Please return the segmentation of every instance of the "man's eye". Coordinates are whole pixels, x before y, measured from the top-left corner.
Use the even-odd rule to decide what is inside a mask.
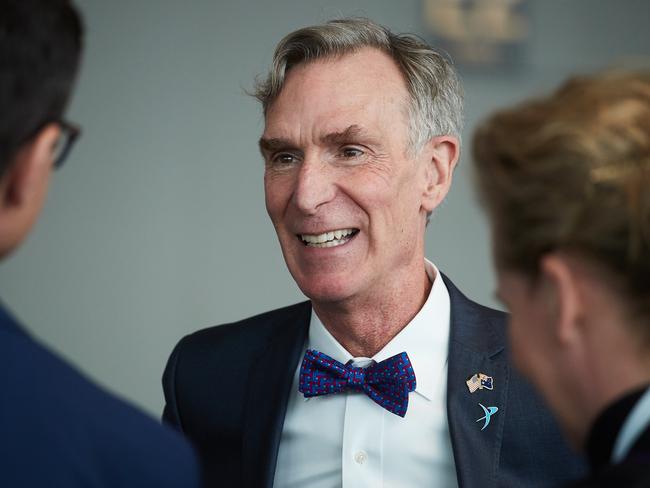
[[[341,151],[341,155],[345,158],[351,159],[361,157],[364,153],[363,151],[357,148],[353,147],[344,147]]]
[[[295,163],[297,161],[297,157],[293,154],[289,153],[278,153],[272,157],[271,162],[275,164],[282,165],[286,165]]]

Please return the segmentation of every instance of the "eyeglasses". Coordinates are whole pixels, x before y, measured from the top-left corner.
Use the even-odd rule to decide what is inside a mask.
[[[55,169],[61,167],[73,147],[74,143],[81,133],[81,129],[80,127],[62,120],[57,122],[60,127],[61,131],[60,135],[53,149],[53,165]]]

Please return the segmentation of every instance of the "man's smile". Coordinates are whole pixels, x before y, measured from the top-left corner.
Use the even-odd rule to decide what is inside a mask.
[[[298,234],[298,236],[305,245],[309,247],[325,248],[343,245],[353,238],[360,230],[353,228],[347,228],[345,229],[339,229],[317,234]]]

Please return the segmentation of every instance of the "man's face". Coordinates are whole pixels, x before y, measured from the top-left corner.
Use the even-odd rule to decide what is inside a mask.
[[[408,149],[407,89],[402,75],[392,59],[376,49],[366,48],[352,54],[296,66],[288,74],[282,91],[267,111],[265,131],[260,143],[266,164],[265,177],[266,207],[277,233],[288,268],[302,291],[314,301],[335,302],[355,298],[365,300],[380,297],[382,287],[400,282],[417,264],[423,269],[423,247],[426,212],[422,204],[429,169],[421,154],[412,158]]]

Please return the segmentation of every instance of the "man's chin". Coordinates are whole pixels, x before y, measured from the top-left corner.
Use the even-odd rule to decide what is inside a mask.
[[[354,291],[349,279],[345,280],[331,280],[315,282],[307,280],[308,281],[298,282],[298,285],[302,292],[313,302],[321,304],[331,304],[342,303],[349,299],[355,295]]]

